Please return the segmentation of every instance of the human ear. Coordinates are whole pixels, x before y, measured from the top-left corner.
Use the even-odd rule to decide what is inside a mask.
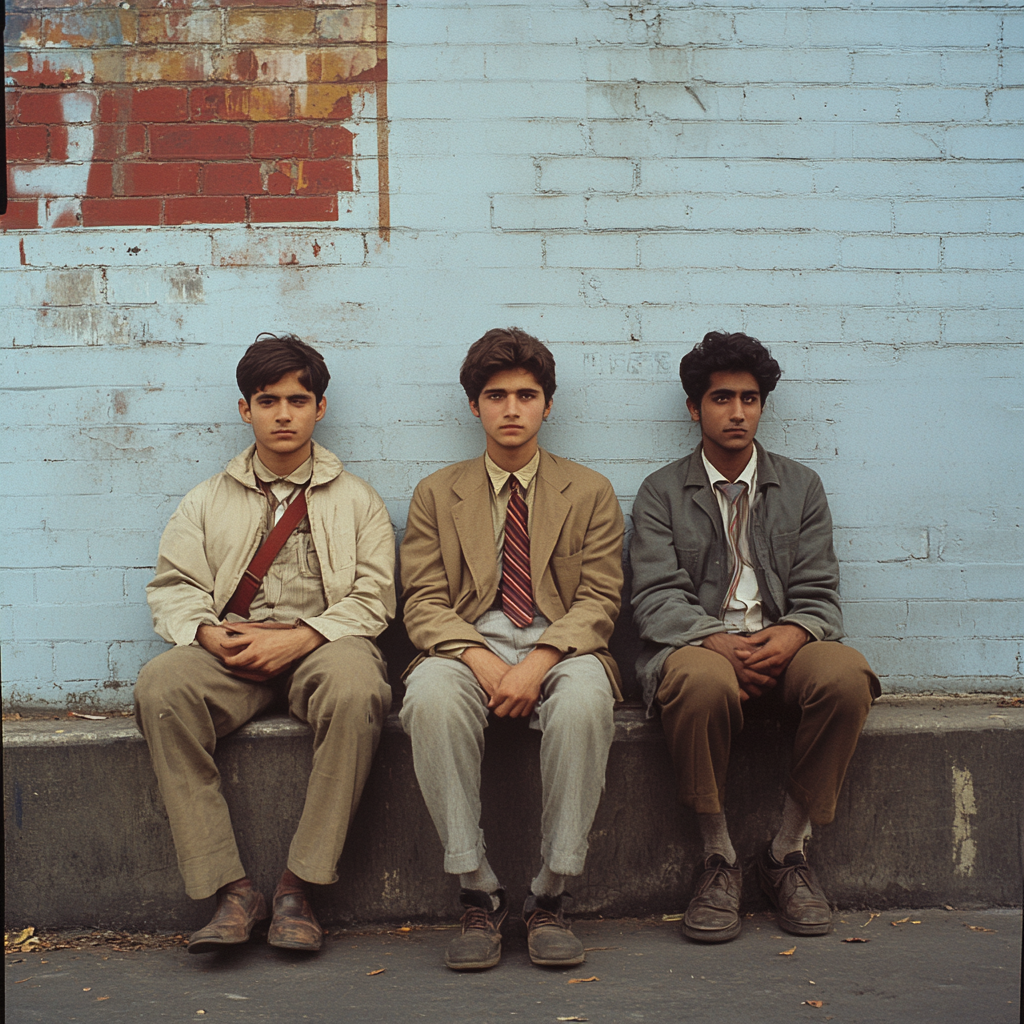
[[[478,402],[473,400],[469,400],[469,406],[473,414],[476,418],[480,418],[480,414]]]
[[[238,400],[238,406],[240,415],[243,421],[249,424],[253,421],[249,404],[243,397]]]
[[[315,421],[318,422],[322,419],[325,414],[327,405],[325,396],[323,396],[317,406],[317,412],[315,417]]]
[[[690,398],[686,398],[686,406],[691,416],[691,420],[695,422],[700,422],[700,409]]]
[[[546,420],[550,414],[552,407],[553,399],[549,399],[545,408],[543,415],[543,419]]]

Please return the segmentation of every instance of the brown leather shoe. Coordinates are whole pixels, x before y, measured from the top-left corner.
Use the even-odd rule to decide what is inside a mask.
[[[253,886],[233,888],[229,885],[218,890],[216,911],[208,924],[191,935],[188,944],[188,953],[195,954],[210,952],[225,946],[245,943],[249,940],[252,929],[256,922],[267,917],[266,903],[262,894]]]
[[[494,908],[491,894],[478,890],[463,889],[460,893],[460,902],[464,909],[461,921],[461,932],[448,943],[445,953],[445,965],[453,970],[483,970],[494,966],[499,962],[501,954],[501,927],[508,913],[507,899],[504,889],[498,889],[493,895],[498,897],[498,908]]]
[[[584,944],[573,934],[569,921],[565,918],[563,910],[564,893],[558,896],[528,896],[524,905],[523,918],[527,925],[529,957],[535,965],[559,967],[576,965],[585,962]]]
[[[827,934],[832,929],[832,912],[827,898],[801,851],[789,853],[780,866],[771,856],[769,845],[757,860],[758,875],[762,890],[777,910],[776,919],[781,928],[795,935],[810,936]]]
[[[697,882],[694,893],[683,919],[681,930],[684,936],[694,941],[706,943],[717,943],[729,941],[737,937],[741,929],[739,907],[742,882],[741,869],[737,866],[730,866],[724,857],[719,854],[710,854],[703,862],[703,870]]]
[[[301,890],[283,890],[279,887],[274,896],[273,903],[273,916],[268,935],[268,943],[273,946],[286,949],[306,951],[318,951],[322,946],[323,931],[314,915],[305,892]]]

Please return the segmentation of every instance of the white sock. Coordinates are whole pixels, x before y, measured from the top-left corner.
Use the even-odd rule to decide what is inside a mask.
[[[811,836],[811,823],[805,809],[787,793],[783,810],[783,819],[782,824],[771,846],[771,855],[781,865],[786,855],[793,852],[803,852],[805,840]]]
[[[494,909],[497,909],[497,898],[492,895],[500,888],[500,884],[485,855],[476,870],[472,872],[462,873],[459,876],[461,888],[475,890],[491,894],[494,902]]]
[[[538,876],[534,878],[531,884],[531,894],[539,896],[560,896],[565,890],[567,876],[552,872],[545,863]]]
[[[713,854],[718,854],[725,858],[730,866],[736,864],[737,857],[728,832],[724,811],[716,814],[703,813],[697,815],[699,827],[704,846],[704,852],[705,858]]]

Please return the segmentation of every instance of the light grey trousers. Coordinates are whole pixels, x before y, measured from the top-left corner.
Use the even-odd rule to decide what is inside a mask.
[[[471,670],[459,660],[431,656],[415,667],[406,680],[407,691],[399,720],[411,739],[417,780],[445,850],[444,866],[446,873],[459,874],[475,871],[483,860],[485,845],[480,822],[480,783],[488,698]],[[604,785],[607,759],[614,733],[612,689],[604,669],[597,657],[589,655],[563,659],[546,674],[529,727],[541,729],[542,835],[541,856],[551,872],[575,877],[583,872],[590,830]],[[511,665],[524,659],[550,623],[539,615],[530,627],[516,628],[501,611],[488,611],[474,624],[494,652]]]

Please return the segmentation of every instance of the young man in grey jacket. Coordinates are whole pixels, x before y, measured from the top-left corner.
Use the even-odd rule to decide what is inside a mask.
[[[761,887],[776,908],[779,926],[796,935],[820,935],[831,930],[831,906],[805,859],[804,843],[813,825],[832,821],[838,795],[872,700],[881,693],[877,678],[860,653],[838,642],[843,634],[831,518],[821,481],[811,469],[763,449],[754,439],[765,401],[782,374],[766,347],[747,335],[710,332],[679,364],[690,417],[701,425],[701,444],[694,453],[647,477],[634,502],[632,552],[634,618],[645,645],[636,665],[649,708],[659,709],[675,770],[679,802],[695,810],[705,849],[696,887],[682,924],[683,935],[698,942],[724,942],[740,934],[741,868],[724,819],[725,781],[732,738],[742,729],[745,702],[756,701],[794,710],[799,720],[780,830],[756,860]]]
[[[146,738],[169,820],[186,891],[195,900],[218,896],[213,919],[189,938],[189,953],[200,953],[247,941],[256,922],[268,916],[266,903],[242,865],[213,754],[217,742],[283,696],[291,714],[313,730],[313,763],[301,816],[273,902],[268,942],[283,948],[313,951],[320,948],[323,934],[309,903],[309,885],[337,882],[336,866],[392,700],[384,662],[373,640],[395,614],[393,530],[382,500],[367,483],[347,472],[335,456],[311,440],[315,425],[325,414],[329,373],[320,354],[293,336],[260,335],[237,366],[241,418],[252,426],[256,443],[184,497],[161,538],[155,577],[146,590],[157,633],[175,646],[145,665],[135,688],[136,722]],[[298,520],[247,603],[234,597],[255,553],[294,503]]]

